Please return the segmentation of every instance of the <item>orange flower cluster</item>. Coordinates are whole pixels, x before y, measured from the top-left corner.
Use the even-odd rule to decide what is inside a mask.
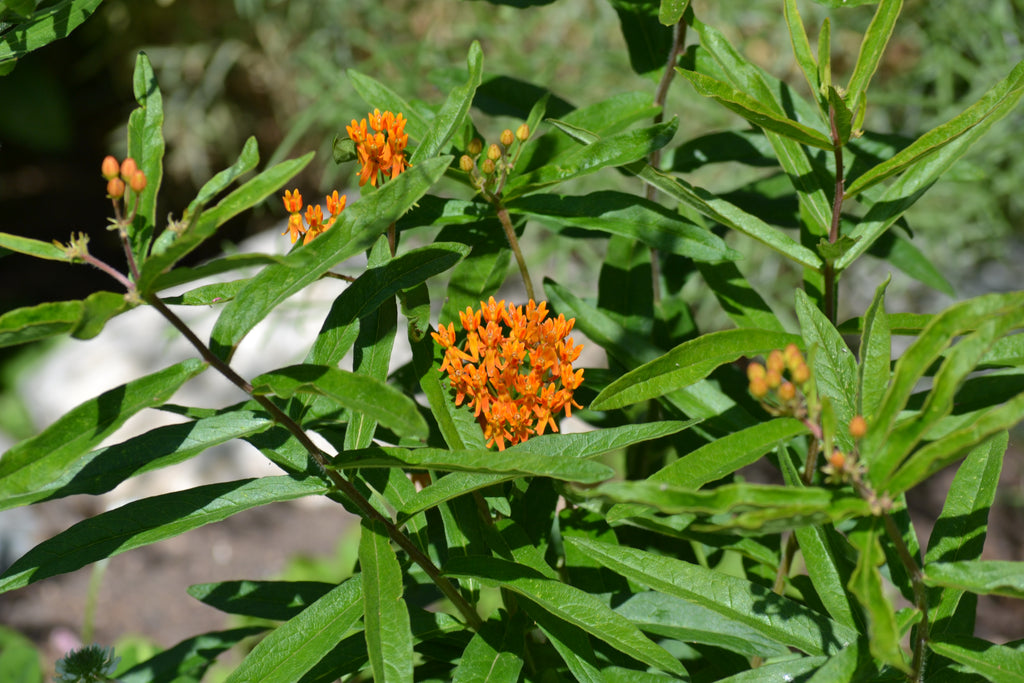
[[[359,183],[362,187],[368,180],[372,186],[376,186],[379,172],[393,179],[408,167],[404,151],[408,141],[408,135],[403,131],[407,121],[401,113],[396,115],[390,111],[381,112],[376,108],[372,113],[368,114],[369,124],[365,118],[358,122],[354,119],[346,129],[351,140],[355,143],[361,170]]]
[[[330,195],[326,197],[326,203],[329,215],[325,221],[322,208],[319,204],[307,206],[305,212],[305,223],[301,212],[303,204],[301,193],[296,189],[291,191],[286,190],[282,198],[285,208],[290,214],[288,226],[284,234],[290,234],[292,244],[296,242],[299,235],[304,235],[303,244],[308,244],[311,240],[331,227],[346,205],[347,196],[339,196],[336,190]]]
[[[491,297],[477,312],[469,308],[459,314],[462,327],[468,334],[462,349],[456,345],[454,324],[442,325],[431,337],[446,350],[441,372],[447,371],[456,394],[456,404],[460,406],[466,397],[484,431],[488,447],[496,443],[499,450],[526,440],[532,435],[542,435],[547,428],[558,432],[554,417],[563,410],[568,417],[573,406],[582,407],[573,400],[573,392],[583,382],[583,369],[574,372],[572,365],[582,350],[569,335],[576,319],[548,318],[547,302],[536,303],[532,300],[524,307],[507,306]]]

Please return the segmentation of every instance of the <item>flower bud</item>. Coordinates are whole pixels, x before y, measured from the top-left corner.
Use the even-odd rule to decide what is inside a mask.
[[[111,179],[115,177],[119,174],[120,166],[116,158],[111,155],[107,155],[104,159],[101,166],[101,170],[103,177],[109,181]]]
[[[108,180],[107,187],[107,196],[113,199],[119,199],[124,196],[125,188],[125,183],[119,178],[115,177]]]
[[[494,161],[487,157],[481,164],[481,171],[484,175],[489,176],[495,172],[495,166]]]
[[[751,362],[747,367],[747,375],[749,380],[753,381],[757,379],[764,379],[766,372],[764,366],[756,362]]]
[[[860,415],[856,415],[850,420],[849,427],[850,435],[855,439],[860,439],[866,434],[867,428],[867,424],[865,418]]]
[[[776,389],[782,384],[782,377],[779,371],[769,368],[766,373],[765,380],[768,387],[772,389]]]
[[[774,371],[781,374],[785,368],[785,360],[781,351],[777,349],[773,349],[769,354],[766,360],[766,366],[769,371]]]
[[[758,399],[764,398],[768,393],[769,389],[764,378],[756,378],[750,380],[749,389],[750,394]]]
[[[496,144],[491,144],[488,149],[487,158],[493,161],[497,161],[501,158],[502,154],[502,149]]]
[[[472,171],[475,165],[473,159],[468,155],[463,155],[460,159],[459,165],[461,170],[468,173]]]
[[[472,156],[475,156],[480,154],[483,148],[483,141],[478,138],[473,138],[470,142],[467,148],[467,153]]]
[[[501,132],[500,139],[501,143],[507,147],[511,145],[515,138],[511,130],[510,129],[506,129]]]
[[[841,470],[844,468],[846,461],[846,457],[840,450],[835,449],[829,459],[829,461],[833,468],[837,470]]]
[[[147,182],[145,174],[140,170],[136,170],[132,175],[129,184],[134,193],[141,193],[146,188]]]
[[[130,157],[121,162],[120,171],[121,179],[128,183],[131,179],[138,167],[134,159]]]
[[[789,343],[783,351],[783,355],[787,368],[791,371],[800,364],[804,362],[803,357],[795,343]]]
[[[790,373],[791,377],[796,384],[801,385],[805,384],[810,378],[810,372],[809,368],[805,362],[802,362],[791,369]]]
[[[529,137],[530,133],[528,125],[524,123],[518,127],[515,135],[521,142],[525,142]]]
[[[796,395],[796,391],[795,387],[792,383],[784,381],[778,388],[778,395],[781,400],[788,402],[793,400]]]

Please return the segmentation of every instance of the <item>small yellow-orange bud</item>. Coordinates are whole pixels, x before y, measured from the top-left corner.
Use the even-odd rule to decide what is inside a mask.
[[[844,468],[846,461],[846,456],[840,450],[835,449],[830,457],[829,461],[833,468],[837,470],[841,470]]]
[[[784,348],[783,355],[788,368],[791,370],[800,364],[804,362],[804,360],[800,351],[796,344],[790,343]]]
[[[481,164],[480,168],[482,173],[488,176],[494,173],[495,167],[494,161],[489,158],[485,158]]]
[[[750,379],[749,388],[749,393],[756,398],[760,399],[765,397],[770,389],[763,378]]]
[[[502,155],[502,151],[500,147],[496,144],[492,144],[488,147],[487,158],[493,161],[496,161],[500,159]]]
[[[462,155],[459,162],[461,170],[465,172],[470,172],[474,168],[475,164],[472,158],[468,155]]]
[[[751,362],[747,367],[747,373],[748,379],[752,381],[756,379],[764,379],[766,372],[764,366],[756,362]]]
[[[810,372],[809,368],[805,362],[801,362],[790,370],[791,377],[796,384],[801,385],[805,384],[810,378]]]
[[[140,170],[136,170],[132,175],[130,179],[129,185],[133,191],[133,192],[138,193],[142,192],[146,188],[147,182],[145,174]]]
[[[522,142],[525,142],[529,138],[530,132],[528,125],[524,123],[517,128],[515,136]]]
[[[125,183],[119,178],[115,177],[108,180],[107,187],[107,196],[113,199],[119,199],[124,196],[125,188]]]
[[[109,180],[118,176],[120,169],[120,165],[115,157],[109,155],[104,158],[101,167],[102,176],[109,181]]]
[[[865,418],[859,414],[850,419],[849,428],[850,435],[855,439],[860,439],[866,434],[867,428],[867,424]]]
[[[778,395],[780,399],[787,402],[793,400],[796,395],[796,388],[791,382],[783,382],[778,389]]]
[[[515,138],[513,133],[510,129],[506,129],[501,132],[500,139],[501,143],[507,147],[511,145]]]
[[[774,371],[781,374],[785,368],[785,360],[781,351],[777,349],[770,352],[766,360],[766,366],[769,371]]]
[[[120,171],[120,176],[126,183],[130,181],[135,172],[138,170],[138,166],[133,158],[129,157],[121,162]]]
[[[473,138],[468,145],[467,149],[468,155],[475,156],[480,154],[483,148],[483,141],[478,138]]]
[[[782,384],[782,376],[780,372],[771,368],[769,368],[766,373],[765,377],[765,381],[768,387],[772,389],[776,389]]]

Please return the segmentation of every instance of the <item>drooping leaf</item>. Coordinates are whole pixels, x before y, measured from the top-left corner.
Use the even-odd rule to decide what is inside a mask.
[[[132,308],[134,304],[130,303],[124,295],[103,291],[91,293],[85,300],[48,302],[29,307],[13,309],[0,316],[0,347],[12,346],[68,333],[77,339],[88,339],[94,337],[101,331],[108,320]]]
[[[883,532],[879,518],[872,518],[865,528],[849,534],[850,541],[859,551],[858,561],[850,582],[849,587],[864,609],[868,619],[868,632],[871,654],[883,662],[909,673],[910,669],[905,654],[900,645],[901,634],[896,622],[894,607],[885,592],[879,567],[886,561],[879,541]]]

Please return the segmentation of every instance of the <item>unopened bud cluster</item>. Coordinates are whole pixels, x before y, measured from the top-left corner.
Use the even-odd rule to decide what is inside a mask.
[[[101,174],[107,181],[106,191],[114,206],[116,218],[115,225],[125,222],[130,223],[134,218],[140,195],[147,187],[147,177],[131,156],[120,162],[112,155],[107,155],[101,163]],[[123,210],[127,207],[125,194],[129,188],[134,195],[134,203],[127,213]]]
[[[459,159],[459,168],[470,175],[473,184],[478,190],[500,194],[508,175],[514,167],[522,148],[522,144],[529,139],[530,133],[528,124],[521,124],[514,133],[511,129],[504,129],[499,137],[499,143],[492,143],[485,148],[484,142],[478,138],[474,138],[467,146],[466,153]]]
[[[856,448],[847,454],[836,447],[828,458],[828,463],[821,469],[827,476],[827,481],[831,483],[844,484],[848,483],[863,484],[863,476],[865,472],[865,468],[861,462]],[[856,414],[849,422],[848,427],[850,435],[855,441],[859,441],[867,432],[867,423],[864,417]]]
[[[764,365],[758,362],[751,362],[747,367],[750,393],[773,415],[785,415],[803,417],[806,413],[804,394],[811,377],[810,369],[796,344],[790,344],[783,350],[775,349],[768,354]]]

